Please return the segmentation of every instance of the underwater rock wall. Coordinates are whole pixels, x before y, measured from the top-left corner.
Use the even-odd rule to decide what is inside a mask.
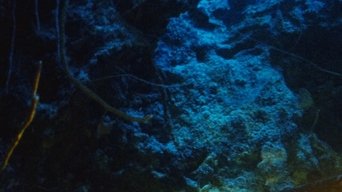
[[[230,1],[215,0],[157,1],[143,0],[107,1],[95,0],[69,1],[66,18],[66,54],[72,75],[110,104],[128,114],[139,117],[153,115],[149,123],[128,122],[108,112],[79,90],[66,77],[63,67],[58,65],[56,48],[59,38],[56,31],[57,5],[55,1],[29,1],[25,2],[0,0],[1,41],[0,74],[0,122],[3,127],[0,131],[0,158],[4,157],[7,149],[20,127],[29,105],[35,62],[43,61],[42,79],[38,91],[40,98],[36,117],[26,133],[11,159],[8,168],[0,174],[0,191],[190,191],[265,192],[296,191],[295,187],[340,174],[342,170],[342,160],[340,150],[342,94],[341,83],[341,39],[342,22],[341,1],[304,0]],[[10,69],[7,59],[13,50],[13,65]],[[13,33],[13,11],[15,11],[17,31]],[[13,34],[16,38],[15,47],[10,48]],[[5,83],[12,69],[12,76],[8,87]]]
[[[286,44],[281,45],[282,41],[305,36],[308,28],[313,27],[337,26],[341,24],[341,17],[335,18],[328,14],[327,7],[335,5],[319,1],[268,1],[245,5],[241,14],[241,20],[230,20],[235,10],[225,2],[201,0],[198,4],[196,10],[187,11],[174,18],[170,19],[166,33],[158,42],[155,55],[155,64],[165,76],[167,82],[173,82],[180,87],[168,89],[172,127],[172,133],[176,146],[181,150],[190,146],[194,149],[200,149],[206,152],[201,163],[189,174],[188,179],[193,180],[202,191],[215,190],[215,184],[219,186],[216,190],[223,191],[263,191],[262,184],[270,191],[280,191],[291,188],[302,182],[303,177],[307,178],[308,173],[319,170],[324,161],[314,155],[319,148],[312,149],[318,141],[312,138],[311,134],[298,136],[302,128],[297,126],[297,121],[304,111],[301,105],[300,97],[290,90],[281,70],[276,67],[281,61],[274,61],[274,52],[282,53],[283,58],[290,57],[299,60],[304,59],[289,50]],[[304,139],[312,141],[299,148],[294,143]],[[292,156],[293,151],[297,153],[304,153],[309,156]],[[331,154],[330,162],[338,162],[338,158]],[[310,156],[312,160],[304,162]],[[243,184],[238,183],[244,180]]]

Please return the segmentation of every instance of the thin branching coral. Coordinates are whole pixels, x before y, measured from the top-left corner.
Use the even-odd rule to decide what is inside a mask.
[[[31,107],[28,115],[25,121],[24,122],[22,127],[16,137],[13,143],[8,150],[6,154],[3,162],[1,166],[1,172],[6,169],[6,168],[13,153],[15,149],[18,145],[22,138],[26,130],[30,125],[32,122],[34,118],[36,113],[36,109],[38,105],[39,101],[39,97],[37,93],[38,88],[40,80],[42,64],[41,60],[38,64],[38,68],[35,77],[33,87],[33,95],[31,103]]]
[[[65,28],[66,12],[67,8],[68,0],[63,0],[57,6],[57,25],[56,23],[57,31],[57,35],[58,39],[57,40],[58,48],[57,53],[58,51],[58,62],[60,62],[61,66],[64,66],[64,69],[67,76],[72,83],[85,94],[100,105],[107,111],[112,113],[124,120],[130,122],[147,123],[154,116],[150,115],[147,115],[143,117],[135,117],[125,113],[114,107],[109,104],[94,92],[86,86],[79,80],[74,77],[70,71],[68,63],[66,60],[65,39]]]

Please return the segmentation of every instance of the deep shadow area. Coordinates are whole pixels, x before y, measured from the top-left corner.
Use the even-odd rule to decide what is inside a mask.
[[[298,92],[301,88],[307,90],[313,100],[313,103],[310,109],[305,110],[302,126],[303,129],[317,133],[317,136],[332,146],[338,152],[342,152],[342,143],[340,138],[342,138],[342,117],[341,113],[342,105],[342,52],[342,40],[340,32],[342,29],[338,27],[330,29],[325,29],[318,27],[311,27],[307,30],[302,32],[302,34],[298,34],[294,37],[290,37],[282,40],[283,44],[283,49],[292,54],[299,56],[298,58],[280,52],[276,50],[272,53],[273,61],[279,65],[284,72],[285,78],[288,84],[293,90]]]

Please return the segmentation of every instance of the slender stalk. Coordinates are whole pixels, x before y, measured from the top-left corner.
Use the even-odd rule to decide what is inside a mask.
[[[5,85],[5,92],[8,93],[11,79],[12,75],[13,66],[14,54],[15,47],[16,35],[16,0],[13,0],[12,3],[12,35],[11,39],[9,55],[8,60],[8,68],[7,77]]]
[[[39,8],[39,4],[38,0],[35,0],[35,13],[36,27],[36,32],[39,33],[40,31],[40,23]]]
[[[57,1],[57,5],[56,9],[57,15],[56,21],[60,22],[56,24],[58,34],[57,39],[59,58],[58,57],[59,65],[64,66],[65,72],[70,81],[87,96],[96,102],[100,105],[107,111],[112,113],[124,120],[129,122],[148,123],[153,116],[154,115],[147,115],[143,117],[137,117],[129,115],[114,107],[109,104],[93,91],[86,86],[79,80],[72,75],[69,68],[68,61],[66,60],[65,39],[65,31],[66,13],[68,2],[68,0],[61,0],[61,2]]]
[[[36,113],[36,109],[38,105],[39,101],[39,97],[37,94],[37,92],[40,80],[42,64],[41,62],[37,63],[39,64],[35,77],[32,91],[33,93],[33,95],[31,103],[31,107],[28,115],[25,121],[24,122],[22,127],[16,137],[13,143],[8,150],[2,163],[0,171],[1,172],[6,169],[6,168],[13,153],[16,147],[17,147],[21,140],[26,130],[30,125],[32,122],[34,118]]]

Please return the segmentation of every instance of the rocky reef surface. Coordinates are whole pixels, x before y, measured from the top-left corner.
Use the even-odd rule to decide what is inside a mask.
[[[342,173],[341,141],[342,131],[342,67],[341,63],[342,49],[342,1],[303,0],[227,1],[216,0],[154,1],[147,0],[107,1],[93,0],[69,1],[63,12],[62,6],[65,1],[29,1],[25,2],[0,0],[1,37],[0,62],[0,157],[5,158],[7,150],[20,129],[29,110],[32,93],[31,89],[37,61],[43,64],[41,80],[38,91],[40,99],[35,118],[17,147],[7,166],[0,174],[0,191],[144,191],[257,192],[304,191],[307,184],[312,184],[310,190],[320,189],[317,183],[327,180],[331,186],[324,185],[326,190],[335,191],[341,189],[328,179]],[[92,97],[95,93],[107,104],[132,117],[149,117],[145,123],[130,121],[110,112],[97,100]],[[65,55],[69,67],[68,72],[78,81],[73,83],[59,60],[61,54]],[[78,82],[93,91],[92,95],[79,88]],[[61,19],[66,28],[61,33]],[[61,39],[65,39],[65,47],[61,48]]]

